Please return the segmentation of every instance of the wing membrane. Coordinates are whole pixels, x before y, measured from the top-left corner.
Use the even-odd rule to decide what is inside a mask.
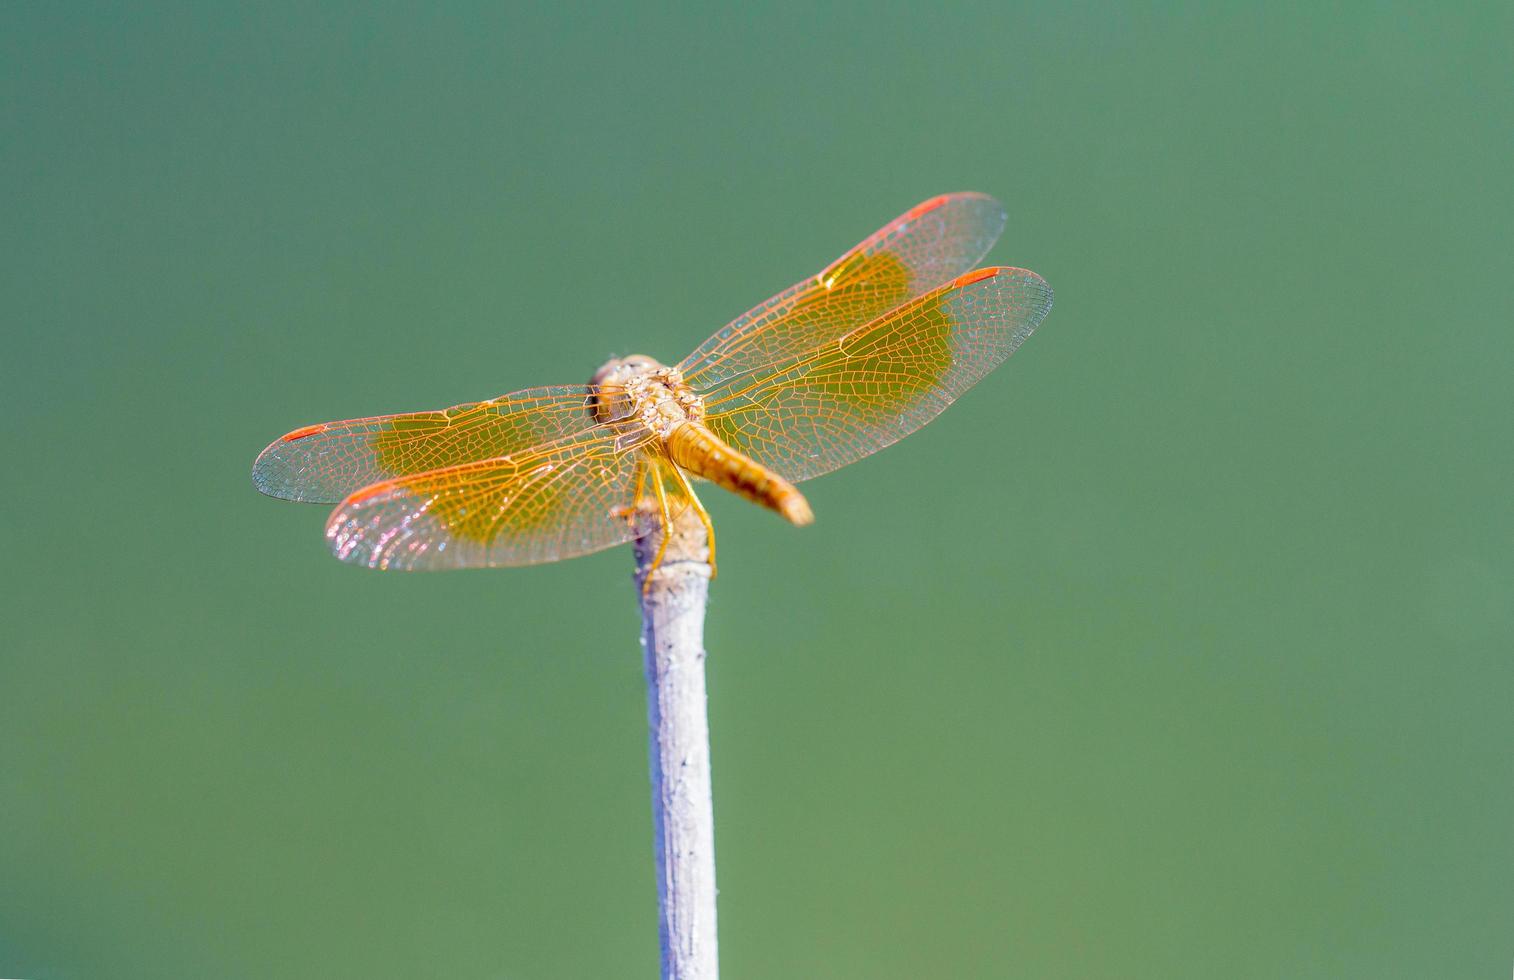
[[[736,319],[700,346],[679,366],[686,380],[700,388],[823,345],[973,268],[998,238],[1006,219],[1001,205],[992,198],[974,192],[939,196],[916,206],[856,246],[817,275],[799,283]]]
[[[258,490],[272,496],[304,502],[336,503],[362,487],[393,478],[509,455],[585,431],[594,423],[588,414],[585,385],[530,388],[487,401],[463,404],[446,410],[382,416],[326,423],[295,430],[266,447],[254,463],[253,478]]]
[[[335,555],[345,561],[378,569],[415,570],[523,565],[574,557],[632,540],[636,535],[629,511],[644,493],[651,460],[645,453],[655,449],[646,439],[632,444],[612,426],[604,426],[511,456],[420,473],[368,486],[345,499],[327,520],[326,535]]]
[[[1043,319],[1052,305],[1052,288],[1034,273],[1014,268],[990,268],[967,274],[821,347],[721,382],[703,392],[707,426],[726,442],[794,482],[824,474],[879,450],[923,426],[1018,348]]]

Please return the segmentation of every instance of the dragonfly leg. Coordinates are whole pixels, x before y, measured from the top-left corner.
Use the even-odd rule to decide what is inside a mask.
[[[646,487],[651,469],[645,457],[639,454],[633,479],[634,492],[631,504],[615,506],[610,512],[612,517],[625,520],[628,524],[634,527],[636,523],[638,510],[652,499],[649,495]]]
[[[714,528],[708,513],[697,496],[687,475],[675,464],[668,464],[678,481],[682,490],[686,495],[705,529],[708,549],[708,563],[710,567],[710,578],[714,578],[716,574],[716,542]]]
[[[661,530],[661,536],[655,556],[643,576],[642,591],[644,597],[648,592],[654,575],[660,566],[666,553],[673,528],[673,523],[666,492],[662,479],[661,466],[655,466],[650,476],[658,505]]]

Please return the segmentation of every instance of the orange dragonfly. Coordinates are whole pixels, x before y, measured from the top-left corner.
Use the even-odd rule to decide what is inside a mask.
[[[644,531],[632,518],[638,506],[654,501],[664,527],[690,506],[712,530],[690,480],[701,477],[804,526],[814,517],[795,484],[861,459],[923,426],[1017,349],[1049,313],[1052,288],[1034,272],[1008,267],[973,268],[998,238],[1006,218],[1000,203],[983,194],[959,193],[935,197],[907,211],[833,263],[736,319],[672,368],[641,354],[609,361],[584,385],[537,387],[444,410],[321,423],[293,430],[265,448],[252,467],[256,489],[275,498],[335,504],[325,535],[337,558],[371,568],[411,570],[524,565],[570,558],[631,541]]]

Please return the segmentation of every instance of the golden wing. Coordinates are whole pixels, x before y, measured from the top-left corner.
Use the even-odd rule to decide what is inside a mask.
[[[655,496],[650,480],[661,479],[662,460],[653,436],[629,436],[614,425],[605,425],[512,455],[410,475],[365,487],[343,500],[328,520],[325,534],[337,558],[377,569],[414,570],[525,565],[574,557],[630,541],[637,535],[631,516],[637,502]]]
[[[825,344],[700,390],[706,411],[705,424],[723,441],[794,483],[824,474],[887,446],[924,425],[1017,349],[1045,317],[1052,303],[1052,289],[1042,278],[1024,269],[999,267],[971,272]]]
[[[271,496],[303,502],[336,503],[361,488],[384,480],[508,455],[583,432],[592,426],[585,385],[540,387],[516,392],[488,401],[463,404],[445,410],[363,418],[309,426],[290,432],[265,448],[254,463],[253,478],[258,490]]]
[[[978,193],[958,193],[939,196],[912,208],[839,258],[822,272],[799,283],[736,319],[702,344],[678,366],[686,381],[698,388],[712,386],[728,378],[819,347],[973,268],[997,239],[1005,223],[1005,211],[995,199]]]

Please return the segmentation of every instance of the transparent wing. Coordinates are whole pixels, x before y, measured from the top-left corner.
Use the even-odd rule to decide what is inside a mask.
[[[587,430],[594,423],[587,412],[588,394],[585,385],[531,388],[487,401],[463,404],[445,410],[373,417],[308,426],[289,433],[265,448],[254,463],[253,478],[258,490],[272,496],[304,502],[337,503],[360,488],[391,478],[505,456]]]
[[[419,570],[523,565],[575,557],[632,540],[636,536],[630,510],[645,493],[654,449],[648,436],[631,443],[612,426],[605,426],[509,456],[420,473],[367,486],[342,501],[327,522],[326,535],[335,555],[342,560],[378,569]]]
[[[846,465],[889,445],[925,424],[1016,350],[1045,317],[1052,303],[1052,289],[1036,274],[1016,268],[991,268],[969,273],[821,347],[722,382],[703,391],[707,426],[725,441],[793,482],[808,479]]]
[[[821,346],[973,268],[998,238],[1005,223],[1005,211],[995,199],[976,193],[957,193],[937,197],[916,206],[862,242],[816,276],[804,280],[736,319],[710,338],[679,365],[686,380],[698,387],[707,387],[725,379]]]

